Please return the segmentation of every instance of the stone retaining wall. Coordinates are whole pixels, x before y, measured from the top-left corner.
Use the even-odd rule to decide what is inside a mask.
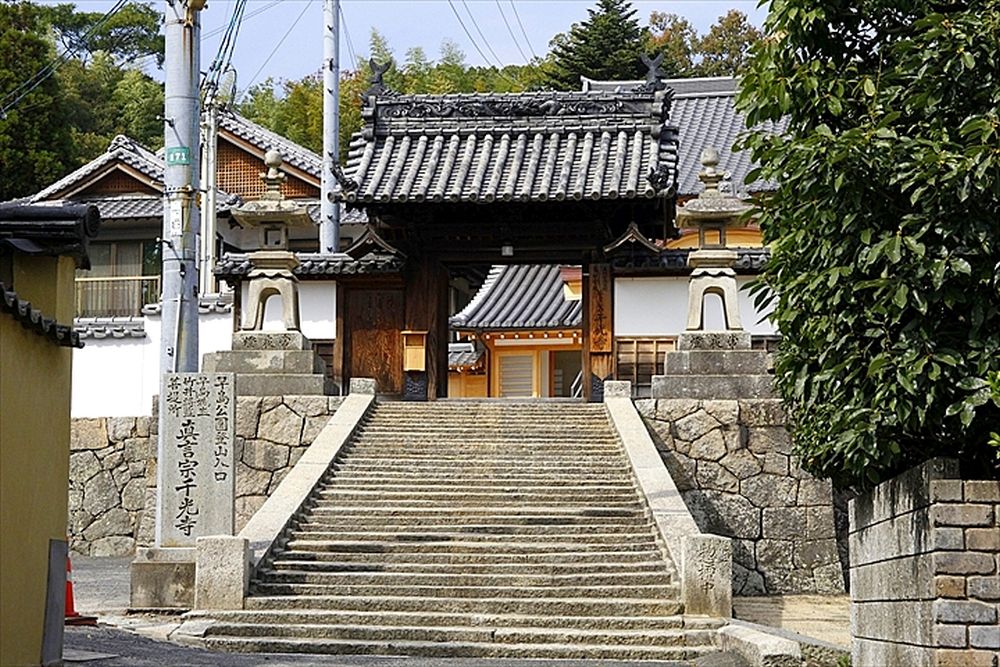
[[[733,589],[736,596],[787,593],[843,593],[845,584],[837,549],[830,482],[816,479],[804,472],[791,452],[791,443],[781,402],[775,399],[732,400],[642,399],[635,402],[666,465],[701,531],[733,538]]]
[[[850,529],[853,665],[859,667],[895,664],[919,667],[940,665],[997,666],[1000,646],[1000,482],[960,479],[958,461],[937,458],[884,483],[850,503]]]
[[[76,553],[98,556],[130,555],[137,546],[153,546],[155,526],[156,452],[156,421],[155,417],[75,419],[72,425],[69,502],[70,510],[68,532],[71,549]],[[340,405],[342,397],[311,396],[261,397],[241,396],[237,398],[235,432],[236,482],[236,532],[240,530],[274,490]]]

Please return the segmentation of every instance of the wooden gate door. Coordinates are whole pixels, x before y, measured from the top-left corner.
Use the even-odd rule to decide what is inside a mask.
[[[404,297],[401,289],[347,289],[346,293],[345,326],[347,365],[347,377],[367,377],[376,379],[379,393],[401,394],[403,390],[402,342],[400,333],[403,329],[404,307]]]

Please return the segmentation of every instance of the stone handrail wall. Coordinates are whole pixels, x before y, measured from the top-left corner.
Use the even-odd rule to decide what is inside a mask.
[[[70,510],[68,532],[71,549],[78,554],[97,556],[123,556],[132,554],[137,546],[153,546],[155,526],[156,454],[156,415],[149,417],[75,419],[72,423],[69,502]],[[261,397],[257,396],[238,396],[236,408],[235,439],[236,475],[236,531],[240,530],[273,492],[340,406],[343,397],[310,396]]]
[[[678,398],[670,399],[640,399],[635,402],[663,460],[701,531],[733,538],[733,593],[739,596],[784,593],[842,593],[845,587],[842,566],[838,553],[830,482],[816,479],[801,469],[792,453],[784,409],[778,399],[703,400]]]
[[[1000,645],[1000,481],[960,479],[958,461],[937,458],[880,485],[871,492],[855,499],[850,505],[851,628],[853,639],[852,663],[856,667],[891,665],[997,665]]]

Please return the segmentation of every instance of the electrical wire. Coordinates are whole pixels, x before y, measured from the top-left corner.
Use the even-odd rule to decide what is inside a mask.
[[[256,79],[277,52],[310,7],[312,2],[306,2],[301,12],[285,33],[265,60],[251,78],[243,92],[245,94],[252,86]]]
[[[229,68],[238,38],[243,19],[243,15],[248,0],[236,0],[231,17],[222,40],[221,40],[215,57],[201,85],[203,93],[214,94],[218,89],[223,73]]]
[[[538,59],[537,53],[534,50],[530,40],[528,37],[516,7],[514,0],[509,0],[512,9],[523,36],[528,47],[532,54],[533,58]]]
[[[79,40],[74,48],[69,48],[45,65],[34,75],[0,98],[0,119],[6,118],[8,112],[58,70],[87,45],[88,40],[98,29],[102,27],[131,0],[118,0],[115,5],[96,22]],[[13,101],[7,102],[13,97]]]
[[[480,28],[468,5],[466,0],[461,0],[462,4],[466,11],[476,31],[490,53],[493,57],[495,62],[499,68],[503,67],[502,61],[496,53]]]
[[[500,2],[500,0],[496,0],[496,5],[506,27],[515,45],[525,62],[528,62],[529,60],[521,46],[508,20]]]
[[[342,5],[339,5],[341,23],[343,26],[348,48],[352,63],[353,70],[357,72],[358,68],[356,55],[346,20],[346,17],[343,11]]]
[[[448,0],[448,3],[460,25],[471,43],[484,62],[491,65],[491,61],[487,57],[469,31],[459,13],[454,5],[453,0]],[[520,83],[512,79],[503,72],[502,69],[498,68],[498,73],[501,78],[505,79],[510,83],[519,87]]]

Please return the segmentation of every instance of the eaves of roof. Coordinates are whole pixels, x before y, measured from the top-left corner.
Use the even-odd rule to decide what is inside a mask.
[[[577,329],[582,325],[582,300],[566,300],[559,265],[499,265],[493,267],[483,285],[468,305],[449,320],[452,329],[470,331],[489,331],[535,329]]]
[[[328,279],[332,277],[362,274],[397,274],[403,269],[403,261],[400,257],[371,254],[358,260],[343,254],[328,255],[317,253],[295,253],[301,263],[292,271],[299,279]],[[217,262],[214,272],[217,277],[224,279],[240,278],[248,275],[252,267],[249,254],[243,253],[227,253]]]
[[[32,196],[30,201],[35,202],[54,198],[97,175],[105,169],[120,163],[132,168],[150,180],[159,184],[163,184],[164,172],[163,159],[131,139],[123,135],[117,135],[103,154]]]
[[[219,127],[231,133],[256,147],[263,153],[270,149],[274,149],[280,152],[285,163],[302,171],[317,179],[321,179],[322,171],[322,157],[306,148],[234,112],[230,111],[219,115]]]

